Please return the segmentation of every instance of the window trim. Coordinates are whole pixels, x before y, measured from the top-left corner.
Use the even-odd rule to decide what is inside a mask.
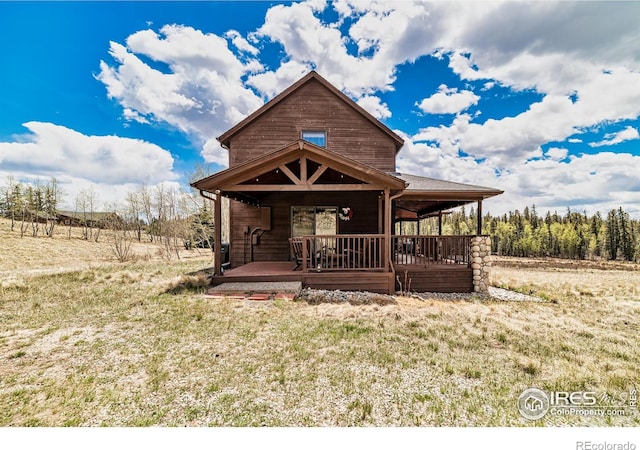
[[[327,148],[328,146],[328,134],[326,130],[320,129],[303,129],[300,133],[301,139],[306,141],[323,148]],[[324,145],[321,145],[314,142],[305,138],[305,134],[322,134],[324,139]]]

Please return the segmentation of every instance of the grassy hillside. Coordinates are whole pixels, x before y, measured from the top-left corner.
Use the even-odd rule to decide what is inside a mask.
[[[27,230],[24,237],[20,237],[20,224],[16,222],[15,230],[11,232],[11,221],[0,217],[0,278],[24,274],[51,273],[98,266],[115,263],[117,259],[112,247],[112,240],[108,231],[101,230],[96,239],[97,230],[93,231],[93,239],[87,240],[82,237],[82,229],[77,227],[56,226],[53,237],[46,237],[41,231],[38,237],[31,236],[31,227]],[[133,241],[129,259],[136,261],[150,261],[167,260],[166,248],[158,243],[152,243],[143,238],[143,242]],[[205,249],[188,251],[180,249],[180,259],[199,259],[206,260],[211,257],[211,252]],[[169,256],[173,259],[177,259],[176,255],[172,252]]]
[[[29,252],[30,239],[16,240],[3,231],[1,241],[15,248],[0,258],[0,426],[59,425],[141,426],[146,425],[248,425],[252,426],[329,425],[497,425],[520,426],[551,425],[640,425],[639,417],[551,417],[533,423],[520,417],[515,402],[524,389],[533,386],[549,390],[591,390],[614,395],[638,387],[637,369],[640,361],[638,330],[640,277],[634,268],[556,267],[552,264],[520,265],[514,258],[496,264],[493,283],[546,296],[547,302],[446,301],[399,298],[394,306],[319,304],[285,301],[257,305],[234,301],[211,301],[201,296],[207,279],[198,272],[208,266],[210,255],[169,261],[151,257],[117,264],[101,244],[42,238]],[[7,259],[14,251],[24,251],[30,262]],[[56,273],[37,273],[37,268],[72,267]]]

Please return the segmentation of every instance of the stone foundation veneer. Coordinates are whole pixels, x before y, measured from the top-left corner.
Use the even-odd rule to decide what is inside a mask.
[[[487,235],[473,236],[470,241],[471,259],[471,267],[473,270],[473,284],[474,292],[484,293],[488,292],[491,263],[491,238]]]

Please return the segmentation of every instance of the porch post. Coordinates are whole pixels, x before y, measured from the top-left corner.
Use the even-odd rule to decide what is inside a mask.
[[[390,190],[385,188],[384,193],[384,201],[385,209],[384,213],[385,221],[385,239],[384,252],[385,270],[389,271],[389,254],[391,243],[391,229],[392,223],[390,197]]]
[[[382,234],[383,232],[384,217],[383,214],[383,200],[382,196],[378,196],[378,234]]]
[[[482,235],[482,200],[478,200],[477,205],[477,235]]]
[[[442,211],[439,211],[438,214],[438,235],[442,235]]]
[[[221,194],[217,192],[214,196],[214,275],[218,276],[222,275],[221,265],[222,267],[222,232],[221,209]]]
[[[471,265],[473,272],[473,286],[474,292],[487,293],[490,285],[490,272],[492,263],[491,250],[491,240],[490,236],[484,236],[478,235],[470,238],[469,243],[470,247]]]

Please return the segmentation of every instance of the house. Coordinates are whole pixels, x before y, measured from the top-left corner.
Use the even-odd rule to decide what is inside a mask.
[[[481,236],[482,200],[503,193],[496,189],[422,177],[396,172],[396,157],[403,144],[403,140],[317,73],[312,71],[219,137],[219,141],[229,154],[229,168],[191,184],[204,196],[215,201],[215,242],[220,242],[221,196],[230,198],[230,270],[222,272],[221,256],[215,248],[213,285],[233,281],[301,281],[303,285],[318,288],[393,292],[403,283],[413,291],[481,291],[487,288],[489,237]],[[396,223],[442,214],[450,208],[477,202],[478,236],[457,236],[395,235]]]
[[[56,214],[56,219],[59,225],[76,226],[85,226],[93,228],[106,228],[110,225],[115,223],[122,224],[123,220],[116,212],[93,212],[71,211],[58,211]]]

